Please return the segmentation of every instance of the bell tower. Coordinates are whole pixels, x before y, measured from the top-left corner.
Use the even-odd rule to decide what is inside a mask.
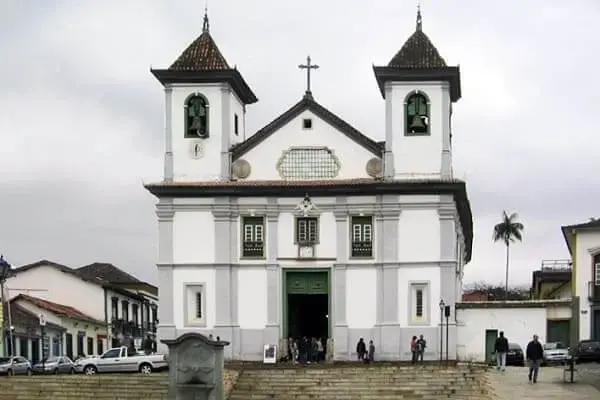
[[[151,69],[151,73],[161,82],[165,91],[165,134],[164,181],[168,182],[173,181],[180,182],[226,180],[230,179],[231,159],[230,148],[245,139],[245,120],[246,106],[258,102],[256,97],[236,67],[231,68],[217,46],[210,33],[208,16],[205,11],[202,32],[199,37],[190,44],[168,69]]]
[[[386,66],[374,66],[374,72],[382,95],[385,100],[386,132],[384,159],[384,175],[386,179],[443,179],[452,178],[451,120],[452,104],[460,99],[461,93],[459,67],[448,66],[428,37],[423,31],[421,13],[418,9],[415,31]]]

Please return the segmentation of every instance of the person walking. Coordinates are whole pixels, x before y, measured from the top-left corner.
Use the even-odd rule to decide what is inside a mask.
[[[505,371],[506,367],[506,359],[507,353],[509,349],[509,344],[507,339],[504,335],[504,331],[501,331],[498,338],[496,339],[495,344],[496,366],[497,370]]]
[[[539,341],[538,335],[533,335],[533,340],[528,343],[526,350],[526,358],[529,364],[529,370],[528,379],[530,383],[537,383],[537,380],[540,366],[543,359],[543,349],[542,345]]]

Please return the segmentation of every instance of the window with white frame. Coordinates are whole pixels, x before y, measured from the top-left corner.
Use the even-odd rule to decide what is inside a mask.
[[[422,325],[429,324],[429,309],[430,311],[428,284],[426,283],[412,283],[410,286],[410,320],[412,325]]]
[[[300,217],[296,219],[296,241],[299,245],[304,246],[309,246],[317,244],[319,239],[318,223],[318,219],[315,217]]]
[[[206,305],[205,284],[190,284],[185,287],[186,298],[185,309],[186,322],[185,320],[186,326],[200,326],[202,327],[206,325]]]
[[[351,244],[351,257],[372,257],[373,253],[373,220],[371,216],[353,216],[351,220],[352,231]]]
[[[595,263],[595,271],[594,278],[595,284],[596,286],[600,286],[600,263]]]
[[[243,217],[242,220],[243,227],[242,238],[242,257],[264,257],[265,240],[264,235],[264,217]]]

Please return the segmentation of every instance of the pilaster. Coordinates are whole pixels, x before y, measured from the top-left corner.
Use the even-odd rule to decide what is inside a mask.
[[[158,272],[159,304],[158,313],[159,323],[157,327],[160,338],[175,338],[175,333],[173,291],[173,264],[174,260],[173,249],[173,234],[174,214],[172,199],[161,199],[157,205],[156,213],[158,218],[159,232],[158,257]]]
[[[348,220],[349,218],[347,208],[347,201],[345,196],[338,196],[335,203],[334,214],[336,222],[336,250],[338,262],[343,263],[347,263],[349,254],[348,248],[349,236]]]
[[[394,166],[393,141],[394,141],[393,128],[393,117],[394,113],[393,104],[393,94],[391,85],[387,82],[384,87],[385,92],[385,149],[383,162],[384,164],[384,179],[393,179],[395,175]]]
[[[333,308],[333,329],[334,351],[334,359],[347,359],[349,355],[348,352],[348,330],[346,310],[346,298],[347,294],[346,287],[346,266],[343,264],[336,264],[333,269],[333,293],[334,299]]]
[[[164,170],[164,180],[167,182],[172,182],[174,178],[174,165],[172,143],[172,87],[165,87],[165,147]]]
[[[232,92],[231,88],[228,84],[224,84],[221,88],[221,144],[221,173],[220,175],[221,179],[230,179],[230,165],[231,161],[230,144],[230,140],[232,131],[231,127],[232,121],[231,103],[232,99]]]

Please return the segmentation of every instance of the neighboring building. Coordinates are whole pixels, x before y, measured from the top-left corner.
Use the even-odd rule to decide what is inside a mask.
[[[139,343],[144,335],[149,334],[154,335],[157,315],[157,288],[139,280],[109,264],[92,264],[76,270],[63,265],[45,260],[13,269],[13,276],[7,280],[6,284],[11,297],[21,294],[35,293],[36,297],[60,304],[75,306],[85,314],[104,322],[108,328],[108,336],[104,348],[110,347],[118,344],[120,335],[124,333],[133,336]]]
[[[488,301],[489,299],[489,293],[481,291],[471,291],[473,292],[463,293],[462,296],[462,302],[479,301]]]
[[[207,16],[201,34],[168,69],[151,71],[166,89],[166,145],[164,159],[164,181],[145,187],[158,198],[159,244],[159,339],[170,339],[189,331],[211,333],[233,343],[225,349],[227,358],[262,361],[265,344],[279,344],[281,354],[287,350],[286,338],[305,335],[326,338],[328,356],[338,360],[353,358],[359,337],[376,341],[379,359],[410,358],[408,343],[413,335],[424,334],[429,340],[426,358],[438,358],[440,299],[452,307],[461,297],[464,265],[470,261],[473,236],[471,211],[464,182],[453,178],[451,130],[452,104],[461,98],[459,67],[449,67],[423,31],[420,13],[415,31],[386,66],[373,68],[385,104],[385,142],[372,140],[317,102],[308,86],[303,99],[248,138],[245,129],[246,108],[258,100],[238,70],[229,66],[209,33]],[[451,349],[456,343],[454,316],[450,322]],[[312,66],[309,58],[303,67],[310,75]]]
[[[107,331],[105,322],[94,318],[73,307],[60,304],[28,295],[20,294],[10,300],[11,323],[14,328],[13,335],[15,354],[23,356],[35,362],[41,359],[42,354],[48,357],[56,355],[66,355],[73,359],[79,356],[101,354],[106,348]],[[41,339],[40,314],[45,316],[46,323],[43,342]],[[6,343],[10,349],[10,339]],[[10,333],[6,337],[10,338]]]
[[[572,287],[571,283],[572,273],[572,260],[542,260],[542,264],[540,269],[533,272],[531,289],[532,299],[538,300],[561,299],[572,299]]]
[[[578,311],[575,324],[572,330],[575,339],[579,340],[588,339],[600,340],[600,220],[593,219],[589,222],[561,227],[563,235],[572,258],[572,293],[576,300]]]

